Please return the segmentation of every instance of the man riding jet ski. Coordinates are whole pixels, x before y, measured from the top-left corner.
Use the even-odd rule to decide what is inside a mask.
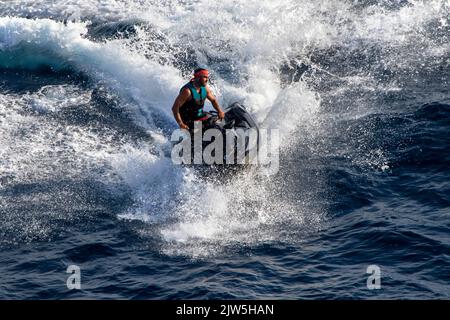
[[[252,117],[246,110],[244,106],[238,103],[234,103],[223,111],[220,107],[215,97],[207,85],[209,78],[209,72],[205,69],[196,69],[192,80],[181,88],[180,92],[174,103],[172,110],[176,121],[181,129],[189,130],[191,136],[195,137],[194,130],[200,128],[204,133],[211,129],[218,129],[211,135],[215,137],[215,133],[221,132],[221,145],[215,149],[221,148],[223,156],[223,161],[215,161],[216,164],[234,164],[239,163],[239,155],[247,157],[252,150],[256,150],[258,146],[259,134],[258,126]],[[203,107],[206,99],[210,100],[216,112],[204,112]],[[201,143],[202,151],[208,146],[207,141],[219,142],[212,138],[206,141],[202,139]],[[206,161],[204,162],[208,164],[213,164]],[[191,141],[194,148],[194,141]]]
[[[218,114],[219,119],[224,119],[224,113],[220,107],[215,97],[207,85],[209,78],[209,71],[201,68],[194,71],[194,77],[185,85],[181,89],[179,94],[174,103],[172,109],[175,119],[182,130],[183,129],[193,130],[194,121],[204,121],[208,118],[203,109],[205,101],[207,98],[216,110]]]

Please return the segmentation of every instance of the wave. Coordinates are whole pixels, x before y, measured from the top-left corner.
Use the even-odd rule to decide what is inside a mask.
[[[131,189],[134,204],[119,214],[119,218],[141,220],[157,227],[159,235],[167,245],[164,249],[167,253],[184,253],[195,256],[211,253],[235,242],[252,244],[264,241],[299,241],[298,229],[318,228],[327,209],[319,204],[327,201],[322,190],[331,176],[322,167],[332,158],[347,159],[359,168],[385,171],[392,166],[391,147],[395,150],[395,140],[390,144],[382,141],[383,126],[399,126],[403,121],[383,115],[393,110],[386,110],[385,103],[400,97],[405,101],[418,102],[407,91],[417,74],[424,75],[423,82],[436,84],[438,80],[428,81],[426,75],[447,68],[448,44],[443,41],[448,30],[448,3],[444,1],[399,1],[395,3],[324,1],[312,3],[305,1],[249,1],[238,5],[234,0],[217,3],[181,1],[115,1],[106,6],[100,1],[90,0],[78,6],[71,0],[51,7],[41,2],[24,9],[12,4],[4,13],[21,17],[0,17],[0,68],[81,73],[91,82],[83,89],[64,86],[51,87],[22,96],[7,95],[0,97],[17,109],[1,109],[4,113],[30,124],[36,115],[46,115],[54,121],[60,111],[68,108],[63,95],[71,96],[79,105],[77,110],[63,114],[87,116],[83,108],[98,110],[97,94],[104,89],[111,95],[119,97],[113,106],[115,113],[130,115],[139,134],[150,137],[137,142],[113,141],[119,125],[114,125],[109,135],[101,136],[86,129],[88,121],[66,121],[80,127],[77,135],[69,135],[66,141],[83,160],[107,162],[103,169],[108,179],[115,174]],[[207,66],[212,72],[212,86],[223,106],[240,100],[264,127],[280,129],[284,165],[277,177],[266,178],[257,170],[224,183],[206,181],[190,170],[173,166],[165,153],[170,133],[176,126],[171,113],[171,106],[180,87],[188,80],[194,66]],[[6,127],[2,130],[10,135],[1,142],[11,145],[16,131]],[[20,109],[28,106],[30,100],[34,114],[25,120]],[[357,190],[351,196],[365,206],[364,191]],[[39,138],[39,146],[45,146],[45,138]],[[105,136],[104,149],[99,146]],[[342,181],[347,184],[345,172]]]

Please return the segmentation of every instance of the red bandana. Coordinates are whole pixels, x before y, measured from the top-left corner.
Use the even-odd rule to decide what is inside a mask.
[[[198,78],[202,76],[210,77],[209,76],[209,71],[207,70],[202,70],[200,71],[199,71],[195,73],[194,74],[194,78]]]

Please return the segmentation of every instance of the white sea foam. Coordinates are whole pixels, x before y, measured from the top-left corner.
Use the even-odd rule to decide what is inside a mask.
[[[137,219],[161,225],[159,231],[167,246],[165,252],[187,253],[196,256],[235,242],[251,244],[280,239],[277,228],[286,224],[301,226],[309,215],[321,216],[319,211],[310,212],[299,202],[281,196],[284,185],[261,175],[259,171],[250,171],[223,184],[205,180],[189,169],[173,166],[165,155],[169,146],[164,130],[176,127],[170,109],[181,85],[189,79],[180,57],[189,53],[198,64],[210,68],[214,79],[214,88],[222,105],[238,100],[243,102],[261,126],[281,129],[282,148],[303,141],[304,135],[295,133],[302,132],[308,135],[308,144],[328,129],[320,124],[321,97],[304,82],[283,83],[280,76],[285,63],[312,64],[311,52],[344,46],[351,50],[366,41],[395,50],[418,42],[428,53],[443,59],[448,55],[448,43],[438,43],[431,37],[421,37],[429,23],[440,21],[437,27],[444,28],[448,25],[448,1],[411,1],[397,10],[387,10],[380,6],[367,6],[358,11],[347,1],[254,1],[238,2],[229,0],[218,3],[207,1],[88,1],[38,1],[3,3],[0,8],[4,14],[42,16],[54,19],[6,17],[0,17],[0,63],[5,67],[36,68],[43,64],[56,70],[69,68],[88,75],[96,83],[100,83],[119,96],[123,102],[122,106],[153,139],[153,146],[113,142],[112,134],[108,140],[82,128],[59,128],[57,133],[49,127],[33,135],[29,153],[41,155],[54,146],[48,142],[61,135],[64,145],[78,155],[83,163],[101,162],[113,169],[111,175],[118,176],[128,185],[134,195],[135,204],[119,216],[124,219]],[[25,106],[31,106],[38,114],[57,113],[68,105],[86,103],[88,93],[78,93],[76,88],[55,86],[24,97],[2,95],[2,169],[15,175],[32,172],[32,157],[27,155],[24,144],[12,145],[21,123],[29,130],[36,119],[19,111]],[[99,20],[139,19],[160,34],[159,38],[138,26],[136,38],[96,42],[87,38],[87,19],[94,19],[99,12],[102,16]],[[399,49],[392,59],[380,62],[388,67],[409,68],[421,54]],[[384,90],[370,74],[342,77],[343,82],[369,90]],[[16,61],[7,60],[8,52],[21,53]],[[54,167],[42,165],[39,171],[51,174]],[[388,90],[398,87],[393,84],[385,86]],[[55,21],[64,18],[68,23]]]

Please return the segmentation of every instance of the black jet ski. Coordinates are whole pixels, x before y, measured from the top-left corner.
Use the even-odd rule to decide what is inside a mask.
[[[218,166],[231,166],[247,164],[251,164],[251,159],[257,155],[259,139],[259,128],[254,119],[251,115],[241,103],[236,102],[224,109],[225,116],[223,120],[219,119],[216,111],[206,112],[208,118],[201,123],[198,127],[202,127],[202,137],[205,137],[209,129],[216,129],[214,134],[220,133],[222,137],[222,143],[216,145],[222,147],[222,155],[214,158],[214,164],[202,157],[202,164]],[[210,140],[201,142],[203,155],[207,154],[208,149],[211,150],[212,143],[217,139],[213,136]],[[191,130],[191,159],[194,160],[194,132]],[[215,156],[215,152],[210,153]]]
[[[224,157],[223,164],[228,165],[248,163],[248,157],[252,151],[257,151],[259,139],[259,128],[254,119],[242,104],[236,102],[224,109],[225,117],[223,120],[219,120],[216,111],[210,112],[211,116],[204,125],[204,129],[205,131],[211,128],[220,130],[224,138],[223,149],[223,153]],[[231,143],[232,147],[227,147],[227,143]]]
[[[250,129],[259,130],[255,120],[253,118],[243,105],[237,102],[235,102],[228,107],[224,110],[225,116],[225,120],[216,123],[216,127],[223,129],[235,129],[240,128],[246,130]],[[211,112],[209,113],[217,115],[217,112]]]

